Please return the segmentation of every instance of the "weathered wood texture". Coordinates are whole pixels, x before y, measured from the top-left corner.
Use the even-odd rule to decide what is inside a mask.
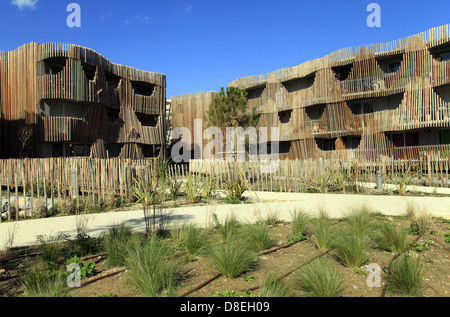
[[[249,92],[248,109],[256,108],[260,115],[259,127],[280,127],[280,141],[290,144],[290,150],[281,158],[300,159],[339,156],[338,151],[348,149],[343,138],[354,136],[360,138],[360,144],[355,148],[364,152],[374,152],[370,159],[380,160],[380,156],[391,155],[394,148],[389,133],[421,129],[450,129],[450,100],[448,92],[450,88],[450,42],[450,25],[444,25],[422,33],[389,43],[359,46],[340,50],[318,59],[293,67],[279,70],[265,75],[245,77],[231,82],[229,86],[244,88]],[[188,126],[196,117],[196,112],[204,114],[209,105],[196,95],[195,113],[189,112],[190,102],[182,103],[187,97],[171,97],[181,102],[184,113],[176,122],[182,126]],[[382,105],[364,113],[358,113],[351,109],[353,104],[367,101]],[[332,151],[319,148],[318,139],[328,139],[335,143]],[[446,53],[447,58],[439,58],[438,53]],[[390,63],[398,63],[396,68],[390,69]]]
[[[55,143],[84,144],[90,147],[91,157],[107,157],[108,153],[105,149],[105,144],[121,144],[121,157],[142,158],[142,145],[165,148],[165,102],[166,76],[162,74],[138,70],[133,68],[112,63],[101,55],[90,49],[74,45],[58,44],[45,44],[29,43],[9,52],[0,52],[0,88],[2,129],[1,133],[2,157],[18,156],[20,151],[17,144],[19,130],[26,125],[33,127],[33,144]],[[54,114],[52,109],[45,111],[45,103],[52,105],[52,101],[70,104],[82,109],[83,114],[75,116],[70,113],[62,114]],[[150,117],[151,124],[142,124],[138,116]],[[29,156],[38,156],[39,149],[35,149]],[[142,93],[142,86],[149,91]],[[135,150],[131,151],[127,148],[135,146]]]

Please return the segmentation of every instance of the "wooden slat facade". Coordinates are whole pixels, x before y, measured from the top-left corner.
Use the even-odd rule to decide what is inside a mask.
[[[166,76],[162,74],[140,70],[112,63],[101,55],[90,49],[74,45],[50,43],[44,44],[31,43],[24,45],[13,51],[0,53],[1,147],[1,153],[4,158],[20,156],[20,147],[17,143],[19,131],[26,125],[33,129],[33,136],[31,144],[38,144],[37,148],[29,149],[26,156],[41,157],[40,148],[43,144],[65,143],[84,144],[89,148],[89,154],[94,157],[105,157],[109,155],[108,146],[114,144],[121,149],[119,154],[124,158],[142,158],[148,152],[153,156],[165,154],[165,122]],[[55,102],[66,103],[82,109],[83,115],[73,116],[69,113],[62,115],[57,115],[44,111],[47,103],[51,109]],[[150,124],[142,124],[138,118],[142,116],[149,118]],[[149,93],[144,93],[134,85],[149,87]],[[152,149],[144,152],[144,147]],[[54,72],[55,65],[59,68]],[[133,146],[135,151],[129,151]],[[155,149],[164,149],[159,152]]]
[[[280,127],[280,141],[290,145],[289,150],[281,158],[302,159],[339,156],[337,151],[348,150],[357,150],[363,153],[371,152],[370,160],[380,160],[381,156],[391,155],[396,147],[392,140],[392,133],[430,129],[434,131],[450,130],[450,31],[450,24],[431,29],[425,32],[392,42],[341,49],[326,56],[294,67],[283,69],[264,75],[244,77],[231,82],[229,86],[245,89],[254,94],[248,101],[248,109],[256,108],[260,115],[259,127]],[[171,97],[183,107],[183,115],[174,111],[174,120],[179,126],[190,127],[195,118],[203,118],[210,103],[200,96],[194,98],[187,96]],[[367,102],[380,105],[363,113],[357,113],[352,108],[356,104]],[[344,139],[356,136],[360,141],[359,145],[349,148]],[[334,143],[331,150],[319,147],[319,140],[328,140]],[[319,115],[315,117],[310,114],[320,108]],[[416,144],[429,146],[440,145],[438,140],[436,144]],[[437,58],[444,52],[448,58]],[[389,103],[392,98],[396,100],[395,105]],[[395,69],[390,69],[391,65],[397,64]],[[340,75],[346,71],[345,77]],[[285,114],[288,120],[282,118]]]

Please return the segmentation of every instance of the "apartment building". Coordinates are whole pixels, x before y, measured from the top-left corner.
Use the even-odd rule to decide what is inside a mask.
[[[130,158],[158,157],[165,154],[166,76],[163,74],[145,71],[112,63],[100,54],[88,48],[75,45],[50,43],[46,44],[28,43],[10,52],[0,52],[1,157],[5,158],[26,157],[52,157],[89,156],[97,158],[115,157]]]
[[[403,159],[407,153],[408,158],[417,158],[425,156],[430,152],[450,144],[450,25],[445,25],[406,38],[386,43],[360,46],[342,49],[321,58],[264,75],[251,76],[237,79],[228,85],[247,90],[248,109],[256,108],[260,116],[259,127],[278,127],[280,132],[279,151],[282,159],[313,159],[322,158],[349,161],[355,158],[378,162],[384,157]],[[209,106],[211,93],[207,93],[201,98],[200,94],[172,97],[173,122],[180,126],[189,127],[195,118],[203,118]]]

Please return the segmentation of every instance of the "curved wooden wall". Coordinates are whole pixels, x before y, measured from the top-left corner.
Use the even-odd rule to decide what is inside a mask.
[[[105,144],[117,143],[122,145],[121,157],[143,158],[142,145],[152,146],[165,149],[165,103],[166,78],[164,74],[143,71],[113,63],[91,49],[75,45],[51,43],[45,44],[29,43],[9,52],[0,52],[0,97],[2,129],[2,156],[9,157],[17,155],[16,145],[18,129],[27,124],[34,128],[34,143],[53,142],[82,143],[91,145],[91,156],[104,157],[108,155],[105,149]],[[86,109],[83,118],[42,116],[40,112],[41,101],[54,100],[85,105]],[[56,74],[43,74],[39,64],[56,57],[65,64],[63,69]],[[154,88],[150,96],[138,94],[133,88],[133,82],[146,83]],[[156,116],[156,126],[142,126],[137,115],[145,115]],[[115,111],[119,113],[119,122],[108,122],[107,111]],[[82,66],[87,65],[95,70],[95,77],[90,81]],[[110,87],[106,73],[119,81],[117,87]]]

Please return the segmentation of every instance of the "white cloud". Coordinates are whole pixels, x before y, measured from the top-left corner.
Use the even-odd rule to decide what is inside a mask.
[[[15,5],[21,10],[28,8],[33,9],[35,8],[38,1],[39,0],[13,0],[12,3],[12,5]]]

